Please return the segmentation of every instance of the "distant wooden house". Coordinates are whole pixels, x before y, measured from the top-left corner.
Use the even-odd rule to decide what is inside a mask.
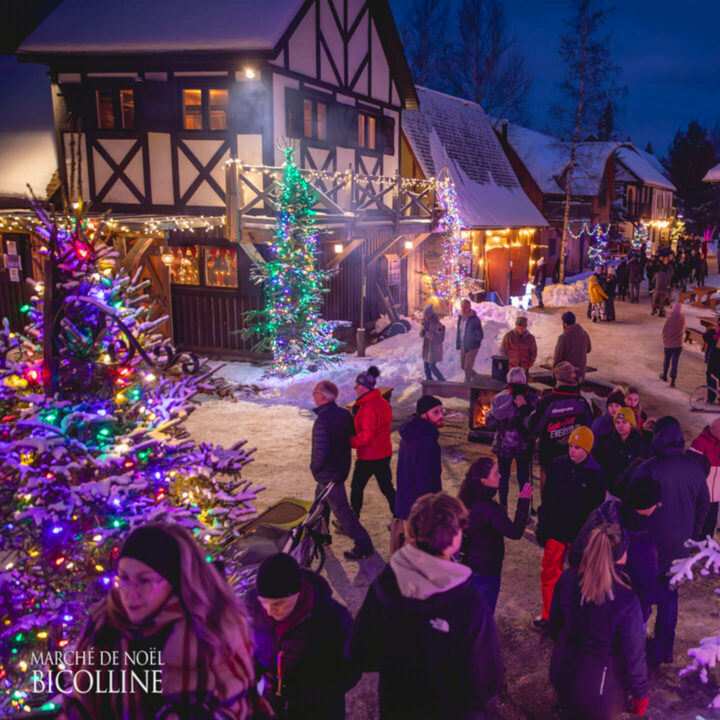
[[[325,317],[363,325],[374,322],[390,302],[402,313],[414,308],[421,281],[413,255],[435,220],[427,194],[404,187],[400,178],[402,112],[419,104],[387,0],[275,0],[263,4],[248,0],[208,0],[202,3],[174,3],[155,0],[63,0],[18,49],[20,59],[49,66],[61,173],[67,174],[72,137],[82,150],[82,188],[92,211],[108,211],[126,230],[122,239],[125,251],[154,258],[146,268],[154,283],[167,286],[176,343],[199,350],[238,353],[250,351],[250,345],[239,337],[244,312],[260,306],[261,290],[249,280],[253,264],[264,262],[276,222],[273,194],[282,160],[281,146],[291,142],[297,149],[297,159],[319,196],[317,222],[322,234],[320,263],[339,269],[326,298]]]
[[[404,112],[402,118],[403,141],[402,174],[412,177],[433,177],[445,167],[454,181],[460,213],[468,244],[472,248],[474,261],[473,273],[485,291],[495,292],[505,304],[514,296],[523,295],[533,262],[543,251],[538,240],[539,229],[547,226],[546,220],[521,187],[481,105],[425,88],[417,88],[419,109]],[[415,269],[430,275],[440,259],[441,237],[432,233],[422,243],[422,255],[417,255]]]

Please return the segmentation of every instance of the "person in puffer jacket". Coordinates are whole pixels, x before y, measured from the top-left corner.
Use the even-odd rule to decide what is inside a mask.
[[[516,463],[516,471],[519,491],[530,480],[530,465],[534,448],[534,439],[525,426],[526,419],[536,409],[538,402],[538,394],[528,386],[525,373],[519,366],[510,370],[508,374],[508,388],[494,396],[491,402],[491,406],[485,418],[486,427],[495,431],[492,446],[493,453],[497,456],[500,475],[499,496],[500,504],[507,508],[510,475],[513,459]]]
[[[389,563],[372,584],[355,619],[346,648],[346,654],[353,665],[364,672],[379,672],[379,719],[386,720],[479,720],[490,716],[505,681],[499,639],[491,611],[480,591],[472,582],[470,568],[450,560],[461,547],[468,512],[459,500],[444,493],[423,496],[416,501],[408,520],[408,543],[392,555]]]
[[[710,425],[705,427],[698,437],[692,441],[689,450],[701,454],[709,461],[710,467],[706,480],[709,494],[710,508],[701,532],[701,537],[714,537],[720,504],[720,418],[716,418]]]
[[[557,642],[551,659],[550,678],[557,693],[563,717],[573,720],[618,720],[628,709],[628,696],[632,695],[632,713],[644,716],[649,701],[644,628],[639,600],[626,581],[622,570],[627,557],[628,538],[618,525],[604,524],[594,529],[591,534],[579,568],[571,568],[565,571],[556,586],[550,617],[550,635]]]

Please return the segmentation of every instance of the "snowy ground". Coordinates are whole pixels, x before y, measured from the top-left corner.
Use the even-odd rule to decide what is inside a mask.
[[[228,363],[222,372],[225,377],[242,385],[262,388],[255,397],[249,389],[247,401],[208,400],[188,419],[187,427],[196,439],[230,444],[244,437],[256,451],[256,460],[247,467],[244,476],[267,488],[258,498],[260,510],[284,496],[311,498],[315,486],[308,468],[312,419],[311,389],[319,378],[330,377],[341,389],[340,403],[352,401],[354,375],[372,363],[381,368],[380,384],[393,386],[393,444],[397,448],[397,427],[412,414],[423,375],[417,322],[409,335],[396,336],[369,348],[367,358],[348,357],[343,365],[290,380],[262,379],[263,367],[243,362]],[[712,417],[689,411],[688,392],[704,381],[703,357],[698,346],[687,346],[681,355],[678,385],[674,390],[657,378],[662,364],[661,319],[652,317],[646,290],[639,305],[617,302],[617,322],[593,324],[585,318],[587,279],[574,285],[551,287],[545,291],[546,312],[528,311],[529,329],[538,338],[538,364],[550,360],[561,325],[560,314],[571,308],[591,336],[593,350],[588,360],[602,380],[639,387],[643,404],[652,418],[671,413],[680,419],[687,440],[691,440]],[[496,618],[503,644],[510,696],[502,702],[502,718],[555,719],[554,695],[547,679],[551,643],[530,631],[530,622],[540,609],[539,579],[541,552],[530,531],[522,541],[507,543],[507,552]],[[720,717],[705,709],[713,695],[712,686],[703,686],[695,677],[677,678],[685,652],[701,638],[719,631],[712,578],[681,588],[680,614],[674,666],[664,666],[651,676],[650,718],[693,720],[700,713],[706,718]],[[350,547],[349,539],[335,535],[325,573],[337,597],[356,613],[368,587],[388,557],[390,511],[375,484],[368,485],[362,519],[375,543],[378,554],[359,563],[345,561],[341,553]],[[446,400],[450,412],[441,433],[444,457],[443,484],[449,492],[456,493],[468,465],[479,456],[489,454],[489,447],[467,442],[467,402],[459,400]],[[485,338],[475,366],[479,372],[490,373],[490,356],[497,352],[501,338],[522,311],[486,303],[475,306],[484,323]],[[377,717],[375,678],[367,675],[348,697],[348,720],[369,720]],[[454,348],[456,320],[446,319],[445,358],[439,366],[448,379],[461,381],[458,353]],[[701,328],[698,318],[711,312],[685,307],[689,327]],[[720,288],[720,276],[711,274],[706,283]],[[515,493],[511,485],[511,506]]]

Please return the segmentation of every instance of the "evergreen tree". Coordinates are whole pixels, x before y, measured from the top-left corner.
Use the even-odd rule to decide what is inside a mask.
[[[212,371],[190,374],[198,359],[178,355],[157,330],[166,318],[153,319],[145,283],[125,272],[102,224],[70,216],[63,230],[39,208],[41,222],[35,229],[47,260],[45,283],[36,283],[31,301],[24,309],[29,321],[23,334],[12,333],[5,320],[0,340],[0,713],[24,708],[38,695],[28,696],[32,670],[45,670],[32,664],[32,654],[66,649],[83,627],[87,608],[107,592],[123,537],[134,525],[154,520],[185,524],[208,546],[209,558],[232,546],[236,525],[252,516],[254,493],[240,476],[242,468],[251,458],[240,443],[227,450],[212,444],[194,444],[181,422],[194,408],[192,397]]]
[[[320,314],[331,273],[317,267],[318,239],[314,221],[316,197],[294,162],[294,150],[288,147],[278,197],[278,219],[274,242],[270,249],[271,256],[267,263],[253,270],[253,280],[265,287],[265,306],[262,310],[246,312],[246,327],[243,333],[247,338],[256,334],[260,339],[255,348],[270,351],[273,359],[272,374],[289,375],[340,359],[335,353],[341,345],[332,335],[335,324],[324,320]]]
[[[652,154],[654,154],[652,146],[651,141],[648,141],[647,145],[645,149],[645,152]]]
[[[616,108],[614,104],[609,99],[597,121],[597,139],[600,141],[608,141],[617,139],[617,130],[615,122]]]

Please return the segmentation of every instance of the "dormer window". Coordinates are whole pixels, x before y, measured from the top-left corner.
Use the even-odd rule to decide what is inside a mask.
[[[227,130],[227,122],[229,98],[227,89],[213,88],[185,88],[182,95],[183,115],[183,129],[188,130]]]
[[[134,114],[135,106],[133,89],[112,88],[110,89],[99,89],[95,91],[98,129],[112,130],[117,129],[129,130],[134,128]]]

